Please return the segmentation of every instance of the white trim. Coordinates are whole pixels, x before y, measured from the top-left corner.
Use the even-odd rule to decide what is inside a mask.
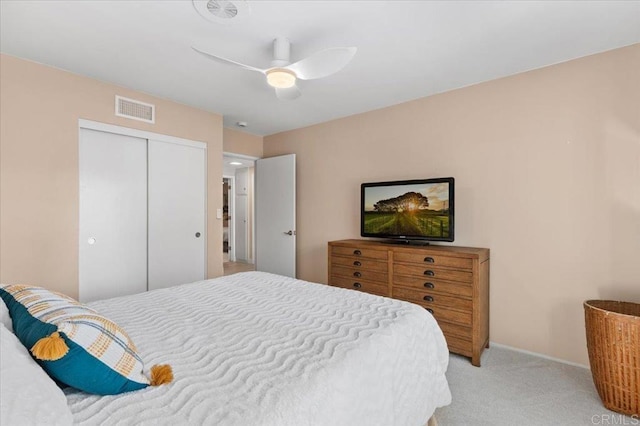
[[[208,278],[208,264],[209,260],[208,253],[209,238],[208,219],[208,176],[209,172],[208,167],[208,157],[207,146],[208,145],[204,144],[204,151],[203,155],[204,163],[204,237],[205,235],[204,244],[204,279],[207,280]],[[190,143],[196,143],[195,141]]]
[[[253,178],[250,182],[251,186],[251,194],[252,204],[251,202],[252,207],[251,211],[252,221],[252,235],[251,244],[252,248],[251,252],[250,263],[255,265],[255,249],[256,247],[255,242],[256,230],[256,226],[255,217],[256,219],[255,210],[255,199],[256,201],[255,192],[256,188],[255,181],[255,175],[256,177],[255,168],[255,163],[254,161],[253,174]]]
[[[152,124],[155,124],[155,105],[147,103],[137,100],[117,95],[115,95],[115,114],[116,116],[130,119],[144,122]],[[151,120],[123,114],[119,112],[118,107],[118,100],[122,100],[146,106],[151,108],[151,116],[152,114]]]
[[[262,157],[256,157],[242,154],[238,154],[236,153],[223,151],[223,157],[233,157],[241,159],[251,160],[255,161],[261,158]]]
[[[207,150],[207,144],[204,142],[190,140],[172,136],[120,126],[109,124],[83,119],[78,119],[79,127],[80,128],[124,135],[170,143],[184,145]]]
[[[589,366],[564,360],[562,359],[549,356],[539,353],[525,350],[518,348],[506,345],[497,343],[491,341],[490,346],[506,349],[525,354],[565,364],[590,370]]]

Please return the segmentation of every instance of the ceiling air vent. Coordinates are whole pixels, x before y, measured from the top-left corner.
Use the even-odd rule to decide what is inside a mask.
[[[116,95],[115,100],[115,115],[121,117],[132,119],[149,123],[155,123],[155,107],[154,105]]]
[[[246,0],[192,0],[193,6],[200,15],[211,22],[222,24],[226,24],[237,23],[245,19],[250,13],[250,8]]]

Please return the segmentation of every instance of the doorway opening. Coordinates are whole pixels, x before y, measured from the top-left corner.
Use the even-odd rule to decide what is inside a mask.
[[[235,273],[255,270],[255,251],[254,192],[255,158],[236,154],[224,153],[223,158],[223,256],[224,275],[229,275]]]
[[[235,261],[235,255],[233,251],[235,244],[230,243],[233,239],[233,227],[230,226],[233,209],[232,203],[233,201],[233,197],[230,190],[235,186],[234,181],[234,177],[223,177],[223,263]]]

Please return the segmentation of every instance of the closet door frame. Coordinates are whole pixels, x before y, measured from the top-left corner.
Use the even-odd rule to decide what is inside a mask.
[[[205,164],[204,183],[205,190],[204,199],[204,231],[206,238],[204,246],[204,278],[208,276],[207,266],[208,262],[208,246],[209,232],[207,224],[208,220],[208,185],[207,187],[208,175],[207,145],[205,142],[197,141],[146,131],[109,124],[83,119],[78,119],[78,136],[80,133],[80,129],[94,130],[146,139],[194,147],[204,149],[205,154],[204,157]]]

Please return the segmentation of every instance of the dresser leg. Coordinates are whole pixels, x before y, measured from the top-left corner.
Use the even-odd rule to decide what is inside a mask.
[[[480,367],[481,366],[480,361],[480,355],[474,355],[471,359],[471,364],[476,367]]]
[[[488,340],[487,341],[487,342],[485,346],[485,348],[489,348],[490,346],[490,344]]]

